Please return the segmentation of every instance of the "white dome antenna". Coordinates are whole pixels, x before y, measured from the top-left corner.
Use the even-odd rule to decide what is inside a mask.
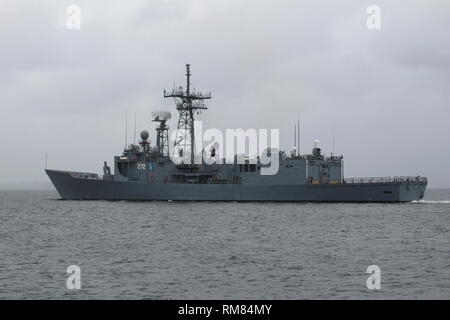
[[[319,141],[320,140],[316,139],[314,141],[314,148],[319,148]]]
[[[321,148],[319,146],[319,140],[317,139],[314,140],[313,155],[320,156],[321,154]]]

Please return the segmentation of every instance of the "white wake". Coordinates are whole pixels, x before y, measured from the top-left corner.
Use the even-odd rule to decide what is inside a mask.
[[[412,203],[429,204],[450,204],[450,200],[421,200],[417,201],[412,201]]]

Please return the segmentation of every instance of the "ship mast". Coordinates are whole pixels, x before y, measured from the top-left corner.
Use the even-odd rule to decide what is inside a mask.
[[[157,147],[160,153],[160,158],[169,157],[169,146],[168,131],[169,127],[166,124],[167,121],[171,119],[171,113],[166,111],[153,111],[152,114],[153,122],[158,122],[161,124],[156,128],[157,134]]]
[[[194,120],[194,115],[196,111],[208,109],[207,108],[203,100],[211,99],[211,93],[206,94],[200,93],[202,92],[191,91],[191,86],[190,79],[191,75],[190,68],[190,64],[186,64],[186,90],[185,92],[181,86],[173,89],[171,93],[164,90],[164,98],[173,98],[177,109],[179,113],[179,117],[177,129],[177,137],[174,146],[174,151],[178,145],[179,146],[184,145],[184,148],[190,148],[190,163],[194,164],[195,146]]]

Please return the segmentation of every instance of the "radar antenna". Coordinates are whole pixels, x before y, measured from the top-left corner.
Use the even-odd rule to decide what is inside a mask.
[[[195,91],[196,90],[191,91],[191,86],[190,79],[191,75],[190,68],[190,64],[186,64],[186,91],[184,91],[183,87],[175,88],[170,92],[164,91],[164,98],[173,98],[176,108],[180,115],[178,122],[176,140],[174,144],[174,149],[178,146],[182,146],[186,149],[190,149],[190,164],[194,163],[195,146],[194,121],[194,115],[196,111],[205,110],[207,109],[204,100],[211,99],[211,93],[205,94]]]
[[[157,134],[157,148],[159,149],[160,155],[163,159],[165,156],[169,157],[169,146],[168,131],[169,127],[166,125],[166,121],[171,120],[171,113],[167,111],[153,111],[152,114],[153,122],[159,122],[160,124],[158,128],[156,128]]]

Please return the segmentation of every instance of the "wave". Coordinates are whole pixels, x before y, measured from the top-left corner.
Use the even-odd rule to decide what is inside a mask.
[[[429,204],[450,204],[450,200],[421,200],[417,201],[412,201],[412,203]]]

